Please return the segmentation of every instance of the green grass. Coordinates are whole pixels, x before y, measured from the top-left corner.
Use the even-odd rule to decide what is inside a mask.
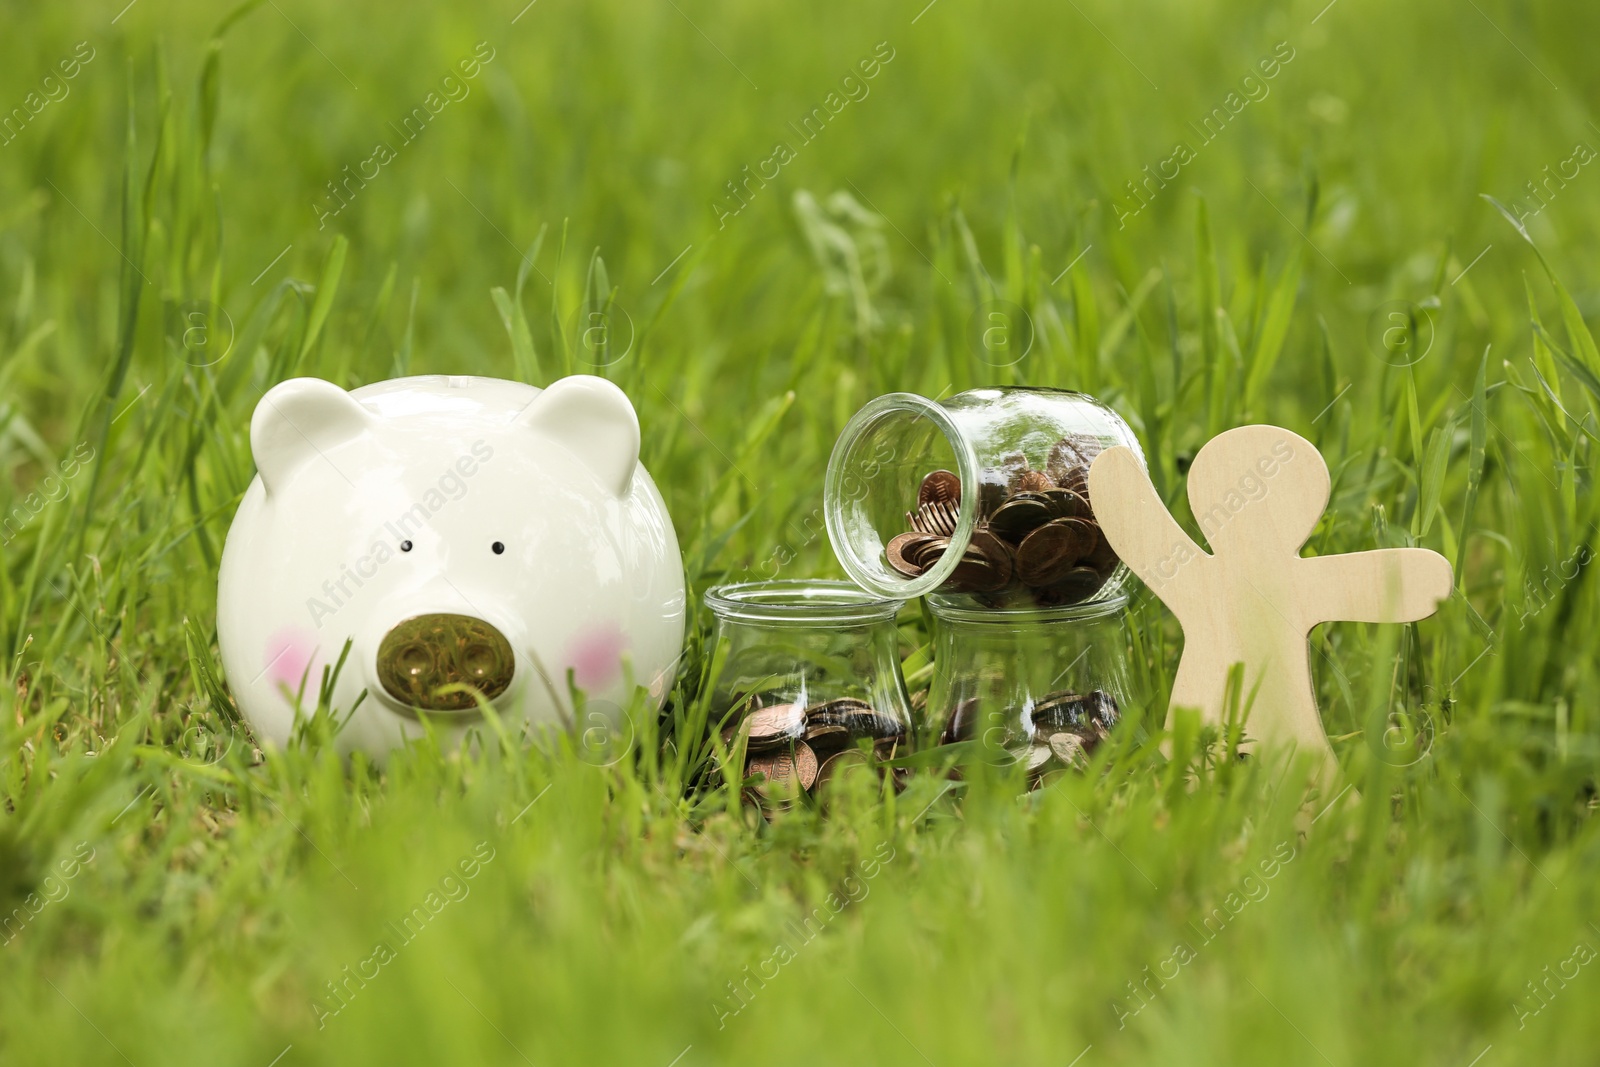
[[[341,7],[273,0],[218,31],[222,7],[8,3],[0,46],[0,108],[19,107],[81,40],[95,57],[0,150],[0,511],[27,514],[0,548],[0,913],[32,916],[0,945],[0,1062],[19,1063],[911,1064],[1593,1063],[1600,946],[1595,540],[1600,359],[1585,320],[1600,315],[1600,161],[1586,163],[1518,233],[1480,194],[1534,208],[1524,185],[1600,143],[1599,11],[1570,3],[1225,0],[793,7],[699,1]],[[1088,389],[1135,424],[1162,494],[1181,508],[1184,461],[1214,432],[1249,421],[1280,422],[1317,442],[1337,479],[1316,552],[1423,543],[1458,563],[1458,594],[1435,618],[1405,629],[1336,624],[1315,635],[1318,696],[1361,801],[1329,808],[1274,762],[1214,766],[1184,730],[1170,764],[1131,730],[1084,775],[1019,800],[1016,780],[982,775],[948,796],[927,776],[903,794],[751,826],[725,792],[688,790],[705,754],[689,730],[705,665],[698,637],[671,708],[629,761],[599,769],[571,751],[405,752],[381,774],[315,749],[259,756],[216,680],[215,583],[220,543],[252,471],[246,426],[261,392],[295,373],[355,386],[401,373],[465,372],[548,380],[585,366],[583,314],[610,299],[629,314],[633,346],[603,369],[638,405],[647,464],[672,509],[694,593],[728,577],[837,573],[815,515],[829,446],[851,412],[875,395],[1017,381]],[[313,205],[483,40],[494,58],[323,230]],[[968,339],[974,309],[997,298],[1028,309],[1036,344],[1012,369],[987,368]],[[1134,609],[1135,671],[1158,709],[1182,640],[1169,614],[1147,596]],[[789,130],[882,42],[894,56],[809,145]],[[1208,145],[1191,132],[1282,41],[1294,56]],[[1194,158],[1135,216],[1124,186],[1187,139]],[[181,348],[185,304],[215,306],[220,362]],[[780,140],[794,156],[732,216],[725,183],[771,159]],[[1381,359],[1390,309],[1417,320],[1414,366]],[[388,928],[433,891],[441,910],[408,945]],[[1419,751],[1395,745],[1391,722],[1429,728]],[[905,654],[927,642],[920,615],[906,614]],[[333,1001],[346,966],[378,975]]]

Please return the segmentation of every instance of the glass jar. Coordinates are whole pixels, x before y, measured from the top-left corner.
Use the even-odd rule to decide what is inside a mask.
[[[704,601],[715,617],[714,645],[708,652],[714,667],[710,710],[712,727],[721,730],[731,760],[740,761],[755,798],[767,806],[782,806],[806,794],[819,796],[838,775],[874,766],[905,752],[911,738],[910,707],[900,666],[896,615],[903,601],[876,596],[844,581],[776,580],[717,586],[707,592]]]
[[[988,762],[1023,763],[1033,784],[1055,770],[1086,766],[1096,747],[1116,728],[1131,693],[1128,666],[1131,635],[1126,616],[1127,596],[1115,595],[1072,606],[1038,609],[992,610],[974,606],[966,597],[930,596],[927,601],[934,619],[934,668],[922,731],[932,744],[974,743],[975,756]]]
[[[1144,463],[1142,451],[1128,424],[1111,409],[1085,394],[1057,389],[1012,387],[972,389],[938,403],[910,392],[889,394],[869,402],[845,426],[830,456],[823,506],[832,547],[849,576],[862,587],[884,597],[907,599],[934,592],[967,595],[981,608],[1055,607],[1113,598],[1125,582],[1127,571],[1101,534],[1088,494],[1088,466],[1103,448],[1123,444]]]

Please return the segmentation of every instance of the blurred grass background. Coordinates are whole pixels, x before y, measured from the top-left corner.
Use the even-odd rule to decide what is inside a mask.
[[[1555,3],[1193,1],[767,6],[709,0],[390,7],[114,2],[5,6],[0,68],[0,509],[0,641],[8,650],[0,729],[0,925],[0,1015],[5,1063],[928,1063],[1591,1063],[1596,1042],[1596,704],[1593,480],[1600,360],[1585,320],[1599,314],[1596,9]],[[306,750],[260,759],[217,680],[215,561],[249,476],[248,417],[261,392],[286,376],[317,373],[350,387],[402,373],[486,373],[545,383],[573,370],[606,373],[639,407],[649,468],[672,509],[695,592],[728,577],[835,573],[817,516],[826,454],[849,413],[884,390],[939,393],[1007,381],[1088,389],[1131,420],[1178,515],[1186,458],[1214,432],[1249,421],[1280,422],[1318,443],[1336,477],[1316,552],[1423,543],[1456,561],[1459,593],[1435,619],[1401,630],[1338,624],[1315,634],[1318,694],[1361,801],[1306,805],[1296,771],[1219,765],[1186,733],[1170,765],[1128,733],[1086,775],[1018,802],[1015,778],[978,775],[957,798],[930,777],[900,796],[753,827],[726,795],[685,796],[705,753],[683,730],[698,697],[699,642],[664,723],[642,730],[638,759],[598,769],[573,752],[407,753],[381,774]],[[1158,709],[1181,647],[1172,619],[1148,597],[1135,608],[1137,670]],[[973,338],[993,301],[1022,307],[1033,347],[1003,370]],[[492,57],[409,145],[393,129],[474,52]],[[1204,146],[1191,129],[1284,47],[1293,58]],[[867,60],[892,55],[809,144],[791,129]],[[317,204],[383,140],[395,154],[320,230]],[[1134,216],[1129,189],[1183,140],[1195,157]],[[448,904],[380,967],[373,949],[431,891]],[[913,612],[903,627],[913,682],[926,678],[926,632]],[[782,141],[794,152],[777,177],[728,196]],[[609,350],[584,341],[594,313],[611,328]],[[1521,235],[1482,193],[1525,219]]]

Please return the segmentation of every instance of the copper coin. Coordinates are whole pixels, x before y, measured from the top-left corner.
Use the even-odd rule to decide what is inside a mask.
[[[1028,494],[1012,497],[999,507],[990,518],[988,528],[995,534],[1014,544],[1018,543],[1032,531],[1050,521],[1054,517],[1050,505],[1041,495]]]
[[[808,790],[814,785],[819,768],[819,764],[814,752],[804,741],[796,743],[794,754],[794,767],[799,782],[802,788]]]
[[[907,514],[907,521],[914,531],[924,534],[947,537],[953,536],[959,517],[958,504],[950,501],[935,501],[920,506],[916,512]]]
[[[772,753],[752,756],[747,760],[745,770],[747,777],[761,776],[764,782],[758,782],[755,788],[760,789],[761,785],[769,783],[781,783],[789,781],[794,777],[795,766],[793,758],[786,750]]]
[[[1038,725],[1036,735],[1043,743],[1053,736],[1068,735],[1075,736],[1086,751],[1092,751],[1105,735],[1092,724],[1086,723],[1079,726],[1054,726]]]
[[[1087,498],[1072,489],[1054,488],[1041,494],[1053,518],[1080,518],[1089,519],[1092,514]]]
[[[1010,584],[1013,574],[1012,552],[1009,546],[986,530],[978,530],[973,533],[966,550],[947,583],[955,591],[980,593],[998,591]]]
[[[804,737],[805,742],[812,746],[815,752],[823,748],[831,748],[849,741],[850,731],[843,725],[827,723],[816,723],[807,727]]]
[[[944,592],[973,594],[996,591],[1006,584],[999,576],[997,568],[981,558],[965,557],[952,571],[943,588]]]
[[[816,742],[825,737],[849,737],[851,732],[836,723],[814,723],[805,727],[805,738],[806,744],[816,747]]]
[[[1084,519],[1056,519],[1029,533],[1016,550],[1017,579],[1029,586],[1050,586],[1062,581],[1093,546],[1096,532]]]
[[[1092,520],[1081,518],[1064,518],[1053,521],[1052,525],[1058,525],[1070,530],[1076,542],[1075,546],[1080,558],[1086,558],[1093,550],[1099,538],[1100,533],[1099,528]]]
[[[1088,698],[1092,718],[1098,727],[1108,730],[1120,721],[1120,711],[1115,700],[1110,694],[1100,690],[1095,690],[1089,694]]]
[[[910,547],[903,554],[906,562],[920,568],[919,573],[928,570],[941,558],[950,544],[950,538],[921,535],[928,538]]]
[[[759,709],[749,716],[749,746],[753,751],[781,744],[801,736],[805,723],[803,709],[796,704],[781,704],[772,707]]]
[[[891,538],[885,549],[886,557],[890,566],[899,573],[910,578],[919,577],[925,568],[916,561],[915,553],[933,539],[930,535],[916,532],[906,532]]]
[[[813,751],[804,741],[797,743],[795,753],[795,763],[798,776],[802,787],[808,790],[814,785],[819,767],[819,763]]]
[[[1058,485],[1063,485],[1071,472],[1086,465],[1086,461],[1071,438],[1062,438],[1052,448],[1047,457],[1045,470]]]
[[[1055,523],[1050,523],[1033,530],[1019,545],[1016,555],[1017,579],[1027,586],[1042,587],[1052,585],[1061,580],[1078,563],[1077,540],[1073,532]]]
[[[988,530],[980,529],[974,531],[968,542],[966,553],[979,555],[992,562],[1004,570],[1009,580],[1014,553],[1011,547]]]
[[[1054,692],[1036,700],[1030,715],[1031,720],[1040,731],[1048,732],[1063,728],[1077,728],[1085,725],[1093,709],[1089,698],[1074,692]]]
[[[1009,487],[1013,493],[1020,492],[1042,492],[1055,488],[1055,482],[1044,472],[1028,469],[1017,474],[1010,482]]]
[[[1088,753],[1081,738],[1071,732],[1061,731],[1048,737],[1048,748],[1056,758],[1066,765],[1081,768],[1086,767],[1088,762]]]
[[[1072,469],[1058,482],[1059,486],[1076,494],[1086,501],[1090,500],[1088,485],[1088,469],[1086,465]]]
[[[1108,577],[1120,563],[1120,559],[1110,545],[1101,529],[1096,524],[1094,528],[1095,538],[1094,545],[1084,558],[1084,562],[1101,574]]]
[[[871,714],[849,724],[856,736],[870,737],[878,741],[892,741],[897,742],[905,738],[906,732],[906,725],[890,716],[879,714]]]
[[[906,733],[905,725],[891,716],[880,714],[863,702],[842,700],[813,710],[808,717],[808,722],[816,727],[829,726],[844,728],[851,737],[878,739],[901,739]]]
[[[958,503],[961,495],[961,485],[959,476],[947,470],[936,470],[925,477],[919,487],[917,501],[919,507],[935,503]]]
[[[1061,580],[1042,589],[1049,592],[1054,603],[1059,604],[1073,604],[1081,602],[1094,594],[1104,584],[1105,578],[1092,567],[1076,566],[1071,569]]]
[[[1045,586],[1041,587],[1026,587],[1034,605],[1043,608],[1050,608],[1063,606],[1077,602],[1069,599],[1066,593],[1054,586]]]
[[[1016,762],[1024,764],[1029,775],[1034,775],[1042,771],[1053,755],[1050,746],[1042,743],[1009,749],[1008,752]]]
[[[1070,432],[1065,434],[1049,454],[1071,465],[1089,466],[1104,447],[1102,440],[1093,434],[1081,432]]]
[[[792,752],[786,750],[751,757],[746,768],[748,775],[761,775],[765,781],[764,787],[758,786],[765,796],[783,792],[796,785],[803,790],[808,790],[814,782],[818,771],[818,762],[814,753],[804,741],[795,744]]]
[[[806,709],[807,721],[830,721],[827,716],[856,712],[872,713],[873,707],[867,702],[858,698],[842,697],[820,703],[811,705]]]
[[[827,791],[830,783],[845,776],[870,771],[871,762],[867,756],[858,749],[847,749],[830,756],[822,762],[816,773],[813,788],[815,793],[820,796]]]

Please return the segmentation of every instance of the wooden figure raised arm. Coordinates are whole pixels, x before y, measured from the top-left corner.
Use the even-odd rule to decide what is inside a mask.
[[[1108,448],[1094,460],[1088,480],[1094,512],[1111,547],[1175,614],[1184,632],[1184,647],[1171,695],[1171,707],[1197,707],[1206,722],[1223,727],[1226,679],[1232,663],[1244,663],[1243,701],[1249,704],[1248,734],[1262,743],[1293,744],[1323,760],[1324,774],[1337,768],[1316,707],[1308,660],[1310,629],[1326,621],[1410,622],[1430,615],[1452,590],[1453,576],[1447,559],[1422,548],[1387,549],[1302,559],[1298,553],[1326,509],[1331,485],[1325,461],[1312,443],[1280,426],[1254,425],[1226,431],[1208,442],[1195,456],[1188,477],[1188,500],[1212,553],[1203,552],[1175,522],[1131,452],[1123,447]]]

